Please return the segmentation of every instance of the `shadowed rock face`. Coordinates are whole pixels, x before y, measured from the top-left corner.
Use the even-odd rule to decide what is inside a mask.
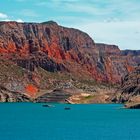
[[[138,102],[134,103],[129,103],[125,104],[125,108],[132,109],[140,109],[140,103],[136,103]]]
[[[63,27],[52,21],[40,23],[28,23],[6,22],[0,22],[0,53],[2,58],[12,61],[19,66],[34,72],[36,68],[40,67],[47,71],[54,72],[62,71],[68,72],[74,74],[80,74],[80,71],[82,71],[82,76],[88,75],[90,77],[98,81],[104,82],[117,83],[121,81],[121,77],[133,70],[136,65],[137,67],[138,59],[136,59],[140,56],[133,57],[124,52],[122,53],[116,45],[97,44],[85,33],[76,29],[68,28]]]
[[[118,94],[117,91],[115,95],[113,95],[112,101],[114,102],[125,103],[127,102],[126,106],[129,108],[131,107],[128,107],[132,105],[139,104],[140,102],[140,66],[136,68],[136,69],[125,76],[124,77],[122,80],[122,82],[118,91]]]
[[[62,66],[64,65],[60,63],[60,64],[57,63],[51,59],[48,59],[50,58],[43,56],[45,57],[41,57],[35,56],[37,57],[25,58],[23,59],[21,58],[14,60],[17,65],[22,67],[26,69],[31,71],[35,71],[36,68],[40,67],[47,71],[54,72],[60,71],[61,69],[61,71],[66,70],[64,66]]]
[[[140,95],[140,66],[136,68],[135,71],[134,71],[129,74],[125,76],[122,82],[122,87],[123,93],[127,93],[133,96]]]
[[[23,94],[15,92],[10,91],[3,87],[0,87],[0,102],[29,102],[30,101],[29,97]]]
[[[139,66],[140,62],[140,50],[125,50],[121,51],[121,52],[123,56],[127,56],[131,57],[133,61],[137,63]]]

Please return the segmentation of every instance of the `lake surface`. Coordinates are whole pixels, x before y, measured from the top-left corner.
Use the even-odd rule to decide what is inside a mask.
[[[119,104],[103,104],[81,105],[77,105],[55,104],[55,108],[42,107],[42,104],[34,103],[0,103],[0,139],[3,140],[140,140],[140,110],[119,109],[123,106]],[[64,110],[65,107],[71,107],[71,110]]]

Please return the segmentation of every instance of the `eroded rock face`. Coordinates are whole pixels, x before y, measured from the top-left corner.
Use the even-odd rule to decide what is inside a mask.
[[[126,75],[122,80],[121,87],[120,85],[119,91],[118,89],[119,94],[114,95],[112,99],[113,102],[126,103],[126,101],[129,105],[137,103],[140,103],[140,66],[138,67],[132,72]]]
[[[35,71],[36,68],[40,67],[47,71],[52,72],[54,72],[66,70],[66,69],[63,64],[59,63],[61,64],[57,63],[51,59],[45,56],[42,57],[38,56],[34,56],[30,58],[20,58],[13,61],[16,63],[17,63],[17,65],[22,67],[26,69],[31,71]]]
[[[118,46],[114,45],[98,44],[96,44],[96,46],[99,52],[99,57],[98,64],[103,70],[105,74],[109,81],[112,81],[112,83],[120,82],[123,77],[130,72],[133,71],[138,64],[138,61],[135,60],[134,57],[138,59],[139,59],[140,55],[136,55],[130,56],[129,54],[125,53],[118,48]]]
[[[131,96],[135,95],[135,96],[140,94],[140,66],[136,68],[135,71],[134,71],[129,74],[125,76],[122,82],[122,87],[123,93],[127,93],[133,95]]]
[[[98,81],[116,83],[121,81],[121,77],[133,70],[133,69],[137,64],[137,57],[133,58],[125,52],[122,53],[117,46],[113,45],[100,44],[96,44],[87,34],[81,31],[75,29],[63,27],[52,21],[41,23],[40,24],[36,23],[28,23],[6,22],[0,22],[0,53],[4,59],[8,59],[11,60],[18,65],[31,71],[34,71],[37,67],[41,67],[45,70],[52,72],[63,71],[76,74],[77,73],[79,74],[80,69],[83,71],[81,75],[88,75],[94,79]]]
[[[122,52],[121,50],[121,54],[124,56],[127,56],[131,58],[133,62],[136,62],[139,66],[140,62],[140,50],[123,50]]]
[[[0,102],[27,102],[31,101],[28,96],[25,95],[20,93],[10,91],[3,87],[0,87]]]
[[[40,102],[38,103],[49,102],[58,102],[67,103],[67,99],[71,96],[71,94],[66,92],[63,90],[56,90],[50,93],[47,93],[41,96],[34,100],[34,102]]]

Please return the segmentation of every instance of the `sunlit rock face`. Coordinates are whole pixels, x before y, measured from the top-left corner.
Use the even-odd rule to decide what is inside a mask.
[[[39,23],[28,23],[6,22],[0,22],[0,54],[1,59],[3,59],[11,61],[15,64],[32,72],[36,71],[40,67],[46,71],[53,72],[65,72],[77,75],[85,76],[85,75],[96,80],[100,82],[119,83],[122,77],[133,70],[135,66],[137,66],[140,55],[135,56],[133,53],[133,56],[126,52],[122,52],[118,47],[114,45],[100,44],[96,44],[92,38],[87,34],[81,31],[76,29],[59,26],[56,22],[50,21],[49,22]]]

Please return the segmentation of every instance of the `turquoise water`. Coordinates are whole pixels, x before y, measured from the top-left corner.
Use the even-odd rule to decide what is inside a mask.
[[[75,105],[55,104],[55,108],[48,108],[42,107],[42,104],[26,103],[0,103],[0,140],[140,140],[140,110],[119,109],[123,105],[115,104],[103,104],[81,105]],[[64,107],[71,107],[71,110],[64,110]]]

